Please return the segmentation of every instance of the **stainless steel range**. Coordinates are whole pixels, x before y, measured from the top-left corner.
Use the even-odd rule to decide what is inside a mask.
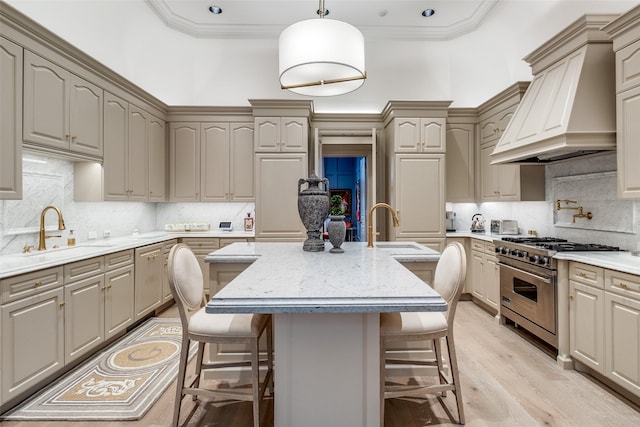
[[[557,329],[557,262],[553,257],[558,251],[619,251],[618,247],[595,244],[586,244],[574,243],[561,239],[545,237],[505,237],[500,240],[494,240],[496,254],[500,265],[500,283],[501,321],[508,319],[532,333],[554,347],[558,348]]]

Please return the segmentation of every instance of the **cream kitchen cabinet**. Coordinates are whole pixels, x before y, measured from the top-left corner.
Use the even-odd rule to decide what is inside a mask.
[[[137,248],[135,248],[135,281],[134,304],[134,319],[137,321],[157,308],[163,303],[163,288],[164,258],[163,243],[158,243]]]
[[[444,153],[446,146],[446,118],[395,118],[393,121],[393,140],[394,152],[399,153]]]
[[[97,257],[64,265],[65,334],[65,365],[76,360],[104,341],[104,257]]]
[[[1,297],[0,314],[0,355],[1,377],[0,408],[4,410],[9,408],[17,399],[33,388],[51,377],[64,366],[64,304],[63,271],[62,267],[55,267],[0,280]]]
[[[255,152],[302,152],[306,153],[308,151],[309,129],[308,119],[305,117],[255,117]]]
[[[103,89],[77,76],[47,60],[29,51],[24,52],[24,108],[23,112],[24,126],[24,141],[26,146],[34,146],[41,150],[68,153],[74,153],[91,158],[102,159],[103,155]]]
[[[450,123],[450,117],[446,127],[446,202],[475,202],[475,124],[471,123]]]
[[[570,329],[569,334],[571,356],[597,372],[604,374],[605,353],[604,316],[605,301],[604,280],[604,269],[580,263],[572,262],[569,269],[569,287],[570,291],[569,302]]]
[[[605,358],[605,375],[610,379],[635,395],[640,397],[640,276],[633,275],[611,270],[605,270],[605,347],[606,351]]]
[[[164,242],[163,247],[163,275],[162,279],[163,299],[163,304],[173,300],[173,295],[170,288],[169,281],[168,263],[169,255],[171,248],[177,243],[177,239],[174,239]]]
[[[461,244],[465,250],[466,258],[467,271],[465,281],[463,288],[463,294],[469,294],[471,291],[470,285],[472,281],[471,260],[471,256],[470,243],[472,239],[465,237],[446,237],[446,243],[447,245],[453,242],[457,242]]]
[[[106,341],[121,333],[134,322],[134,289],[135,285],[134,262],[134,250],[131,249],[111,254],[105,255],[104,305],[105,321],[105,328],[104,335]]]
[[[470,269],[471,277],[467,276],[467,280],[472,296],[478,301],[492,310],[499,312],[500,284],[500,279],[499,268],[495,254],[495,245],[491,242],[471,238],[471,265]]]
[[[0,159],[0,200],[7,199],[22,199],[22,97],[23,75],[23,48],[0,36],[0,151],[2,155]]]
[[[148,202],[161,202],[167,200],[167,157],[166,128],[164,120],[158,118],[149,114],[148,132]]]
[[[306,153],[255,153],[255,165],[256,179],[255,186],[256,190],[255,215],[256,219],[255,236],[255,241],[297,241],[306,239],[306,230],[298,214],[298,195],[295,187],[298,179],[308,176],[308,161]],[[291,191],[282,191],[287,188],[291,188]]]
[[[254,136],[253,123],[213,122],[171,122],[170,127],[170,200],[175,201],[254,201],[254,177],[253,172]]]
[[[391,240],[412,240],[431,245],[439,250],[443,249],[445,234],[445,191],[444,187],[445,171],[445,155],[419,154],[395,154],[394,159],[394,183],[390,189],[390,197],[399,217],[399,227],[390,228]]]

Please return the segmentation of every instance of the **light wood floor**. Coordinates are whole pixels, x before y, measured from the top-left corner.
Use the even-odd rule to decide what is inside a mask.
[[[556,366],[555,360],[525,340],[509,328],[499,325],[497,320],[470,301],[462,301],[457,307],[455,331],[467,426],[538,426],[623,427],[640,426],[640,413],[638,409],[589,377],[575,371],[565,371]],[[399,427],[453,425],[453,421],[434,398],[424,399],[389,399],[385,405],[385,427]],[[231,427],[252,426],[251,402],[220,402],[204,404],[197,408],[186,426]],[[141,421],[131,422],[5,422],[6,427],[24,427],[49,426],[56,427],[169,426],[171,419],[175,387],[171,387]],[[262,426],[273,427],[273,401],[269,399],[262,402]],[[182,421],[194,406],[191,400],[185,398]],[[444,399],[455,414],[455,398],[450,396]],[[160,315],[166,317],[178,317],[174,307]]]

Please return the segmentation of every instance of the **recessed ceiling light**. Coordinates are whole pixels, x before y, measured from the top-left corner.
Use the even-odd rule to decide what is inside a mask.
[[[217,6],[210,6],[208,10],[212,13],[215,14],[221,14],[222,12],[222,8]]]
[[[321,11],[318,8],[317,13],[320,16],[326,16],[330,14],[328,13],[330,13],[328,9],[324,9],[324,13],[323,15]]]
[[[434,15],[435,14],[435,10],[433,9],[426,9],[421,13],[423,17],[430,17]]]

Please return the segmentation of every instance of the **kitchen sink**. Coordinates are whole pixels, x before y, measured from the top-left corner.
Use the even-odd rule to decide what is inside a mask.
[[[394,250],[401,249],[422,250],[423,248],[415,244],[408,243],[386,242],[377,242],[373,245],[377,248],[382,249],[390,249]]]

